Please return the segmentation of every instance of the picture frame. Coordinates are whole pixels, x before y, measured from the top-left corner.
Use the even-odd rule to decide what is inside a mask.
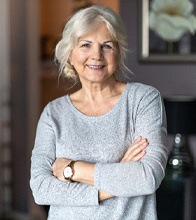
[[[152,5],[153,0],[139,0],[139,37],[139,60],[145,62],[196,62],[196,29],[194,34],[189,33],[185,33],[179,40],[175,42],[171,42],[164,40],[159,36],[158,36],[156,32],[150,28],[149,23],[149,17]],[[191,0],[194,7],[193,14],[196,15],[196,0]]]

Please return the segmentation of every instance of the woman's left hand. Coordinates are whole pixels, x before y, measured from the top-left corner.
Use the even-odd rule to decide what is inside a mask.
[[[63,172],[66,166],[68,166],[68,165],[71,161],[70,159],[62,158],[57,158],[53,164],[52,166],[53,174],[56,178],[62,181],[66,181],[64,177]]]
[[[120,162],[129,162],[134,161],[134,162],[138,161],[144,157],[146,153],[145,148],[146,150],[146,148],[149,144],[146,138],[142,138],[140,135],[131,145],[128,149],[123,157]]]

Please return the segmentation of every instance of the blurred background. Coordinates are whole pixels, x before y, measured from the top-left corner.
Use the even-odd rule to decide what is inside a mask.
[[[126,26],[127,30],[129,46],[130,50],[127,57],[127,64],[133,73],[133,75],[126,77],[124,76],[122,80],[127,81],[136,81],[151,85],[157,88],[161,93],[163,97],[180,96],[196,97],[196,54],[193,54],[188,61],[189,54],[185,57],[185,61],[179,56],[174,60],[168,56],[163,61],[156,58],[155,60],[145,59],[141,56],[141,50],[143,39],[142,25],[141,22],[147,20],[142,13],[143,7],[148,1],[128,0],[35,0],[0,0],[0,73],[0,219],[32,219],[39,220],[46,219],[47,213],[44,208],[35,204],[29,188],[29,174],[31,152],[34,144],[35,132],[39,117],[45,105],[50,101],[58,97],[73,91],[78,87],[70,89],[69,82],[58,85],[58,70],[53,60],[54,50],[55,46],[59,39],[65,24],[69,17],[76,11],[81,8],[94,4],[107,5],[120,14]],[[195,204],[193,197],[196,197],[195,189],[192,182],[188,181],[188,187],[183,188],[182,203],[177,207],[175,211],[181,213],[176,219],[186,219],[190,220],[194,219],[195,214],[192,210]],[[193,166],[195,169],[196,153],[196,136],[192,133],[188,138],[190,154],[193,159]],[[173,135],[168,135],[168,149],[171,150],[173,146]],[[196,41],[191,44],[196,46]],[[185,186],[187,181],[183,180]],[[176,218],[166,218],[174,220]]]

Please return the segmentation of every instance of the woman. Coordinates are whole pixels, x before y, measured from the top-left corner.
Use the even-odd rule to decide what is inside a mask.
[[[152,220],[157,219],[156,212],[155,192],[163,179],[167,158],[167,151],[165,146],[166,134],[165,116],[159,92],[153,87],[137,83],[124,84],[117,80],[117,76],[127,69],[124,63],[126,49],[126,40],[124,26],[118,15],[108,8],[100,6],[92,6],[76,13],[67,23],[61,39],[56,48],[56,57],[61,66],[61,72],[71,80],[80,80],[82,88],[73,94],[62,97],[49,103],[44,110],[39,121],[37,131],[34,149],[32,153],[31,178],[30,182],[36,204],[51,205],[48,219],[69,220],[106,219],[110,220],[141,219]]]

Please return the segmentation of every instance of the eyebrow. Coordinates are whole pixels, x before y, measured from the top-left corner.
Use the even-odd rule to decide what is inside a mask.
[[[102,42],[104,43],[114,43],[114,41],[112,40],[108,40],[106,41]],[[90,43],[92,43],[92,41],[88,40],[81,40],[78,42],[84,41]]]
[[[79,42],[84,41],[90,43],[92,43],[92,41],[86,40],[79,40]]]
[[[108,40],[106,41],[102,42],[104,43],[114,43],[114,41],[112,40]]]

